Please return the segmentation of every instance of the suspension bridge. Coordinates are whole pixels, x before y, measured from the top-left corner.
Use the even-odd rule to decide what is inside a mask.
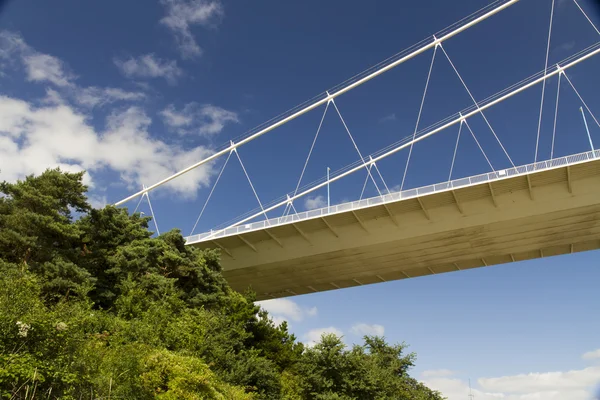
[[[527,260],[600,248],[600,150],[595,149],[588,119],[600,129],[600,124],[567,72],[600,53],[600,41],[553,65],[548,64],[556,0],[549,1],[551,8],[544,70],[478,102],[444,47],[445,43],[457,35],[516,4],[520,0],[498,0],[442,31],[322,94],[260,126],[193,165],[116,203],[120,205],[137,198],[150,200],[149,192],[219,157],[227,157],[196,222],[200,219],[229,161],[237,158],[260,207],[226,226],[186,237],[186,245],[220,249],[224,274],[232,287],[241,291],[252,285],[259,299],[276,298]],[[404,139],[372,154],[362,154],[336,102],[338,97],[427,51],[433,53],[413,133]],[[262,203],[238,152],[238,148],[313,110],[323,108],[323,113],[295,190],[268,204]],[[508,152],[484,112],[526,90],[542,86],[534,160],[528,165],[515,165]],[[358,161],[330,174],[319,181],[300,187],[325,117],[329,112],[339,118],[358,156]],[[448,180],[430,185],[403,190],[414,144],[451,128],[458,131]],[[436,56],[446,59],[472,101],[472,105],[424,129],[418,129]],[[555,141],[561,89],[572,91],[579,103],[582,129],[589,147],[575,154],[555,158]],[[360,199],[301,212],[293,204],[302,198],[359,171],[367,172]],[[458,178],[452,176],[459,145],[465,137],[473,140],[489,165],[491,172]],[[551,157],[540,160],[539,144],[546,83],[552,77],[557,78]],[[501,169],[494,168],[469,122],[475,116],[483,119],[510,167]],[[377,165],[380,161],[404,150],[408,154],[401,185],[390,189]],[[570,0],[599,37],[600,32],[578,0]],[[379,195],[363,199],[365,187],[370,180],[376,188]],[[281,216],[273,217],[273,213],[283,209]]]

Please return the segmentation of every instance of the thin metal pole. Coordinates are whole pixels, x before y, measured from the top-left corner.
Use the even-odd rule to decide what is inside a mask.
[[[594,151],[595,150],[593,144],[590,133],[588,125],[583,108],[584,107],[580,107],[580,111],[583,118],[584,123],[588,137],[589,141],[592,151]]]
[[[327,167],[327,205],[329,209],[330,207],[330,187],[329,183],[330,179],[330,169],[331,168]]]
[[[346,86],[332,94],[327,93],[327,97],[314,102],[283,119],[270,125],[263,129],[243,139],[237,143],[233,143],[226,148],[150,186],[145,189],[115,203],[116,207],[160,186],[184,174],[225,154],[242,145],[247,143],[280,126],[306,113],[355,88],[414,57],[466,30],[518,2],[520,0],[510,0],[475,19],[442,36],[423,46],[393,62],[385,66],[380,68],[360,79]]]
[[[267,208],[264,212],[269,212],[287,203],[319,189],[330,183],[338,180],[389,156],[396,153],[412,144],[422,140],[475,115],[527,89],[553,76],[574,66],[599,53],[600,53],[600,48],[595,50],[579,58],[574,60],[562,67],[558,65],[555,71],[544,75],[498,98],[435,129],[417,138],[392,149],[370,160],[369,162],[361,164],[342,173],[324,182],[314,186],[281,202]],[[263,213],[259,212],[236,223],[224,229],[242,224],[255,218]],[[208,240],[211,236],[204,238]],[[221,230],[214,233],[218,233],[224,230]]]

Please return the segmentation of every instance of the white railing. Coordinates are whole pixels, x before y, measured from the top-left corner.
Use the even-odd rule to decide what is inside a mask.
[[[511,168],[426,186],[387,194],[361,200],[303,212],[256,222],[203,233],[187,237],[186,244],[191,244],[214,239],[267,228],[343,212],[360,209],[376,205],[414,198],[422,196],[509,178],[515,176],[528,174],[586,162],[600,157],[600,150],[586,152]]]

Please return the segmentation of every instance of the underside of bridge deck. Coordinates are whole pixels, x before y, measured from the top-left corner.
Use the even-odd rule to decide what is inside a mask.
[[[220,248],[225,276],[233,288],[241,291],[251,286],[257,293],[259,299],[282,297],[455,271],[596,249],[600,248],[600,160],[522,175],[419,197],[295,222],[192,244],[204,248]]]

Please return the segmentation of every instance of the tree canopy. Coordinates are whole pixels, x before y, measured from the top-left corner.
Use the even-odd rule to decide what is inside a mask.
[[[364,344],[348,348],[339,337],[328,335],[312,348],[305,347],[290,333],[285,322],[276,326],[265,311],[256,306],[252,292],[241,294],[232,290],[222,276],[218,252],[187,247],[179,231],[173,230],[156,237],[148,229],[149,218],[110,206],[93,210],[86,198],[87,187],[82,183],[83,173],[68,173],[55,169],[14,183],[0,182],[0,397],[8,399],[104,399],[109,398],[140,399],[400,399],[437,400],[443,398],[408,375],[416,356],[405,353],[405,345],[390,345],[380,337],[364,337]]]

